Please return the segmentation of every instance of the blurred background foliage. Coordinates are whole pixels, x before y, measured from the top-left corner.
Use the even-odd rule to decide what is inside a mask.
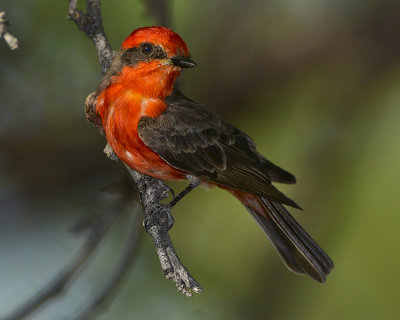
[[[197,1],[174,0],[167,4],[169,25],[185,39],[199,67],[184,74],[180,82],[183,91],[191,98],[208,106],[252,136],[261,152],[274,162],[294,173],[299,180],[296,186],[278,186],[306,209],[293,213],[331,256],[336,265],[326,284],[322,286],[309,279],[288,272],[259,228],[235,199],[220,190],[196,190],[174,209],[175,224],[170,235],[183,262],[204,287],[203,293],[190,299],[179,294],[171,283],[164,279],[150,238],[144,233],[134,265],[112,304],[97,319],[399,319],[400,250],[398,197],[400,168],[400,7],[399,1],[293,0],[233,0]],[[11,33],[18,37],[21,48],[12,52],[0,41],[0,315],[6,315],[49,281],[77,250],[84,237],[68,230],[81,217],[108,212],[113,202],[101,189],[109,184],[129,179],[121,164],[109,160],[103,155],[104,139],[84,118],[83,103],[86,95],[95,89],[101,78],[99,64],[92,43],[67,18],[67,1],[36,0],[2,0],[0,5],[12,22]],[[124,220],[113,227],[90,264],[63,296],[33,315],[31,319],[63,319],[87,303],[112,270],[126,234]],[[102,0],[104,27],[114,49],[136,27],[157,24],[153,1]],[[179,189],[183,184],[172,184]]]

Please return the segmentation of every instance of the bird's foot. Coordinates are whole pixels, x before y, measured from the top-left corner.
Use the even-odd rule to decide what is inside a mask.
[[[157,225],[162,229],[166,229],[167,230],[171,229],[174,223],[174,219],[171,213],[171,208],[172,208],[170,204],[155,204],[154,207],[149,210],[149,213],[145,215],[143,222],[144,229],[149,233],[151,228]]]

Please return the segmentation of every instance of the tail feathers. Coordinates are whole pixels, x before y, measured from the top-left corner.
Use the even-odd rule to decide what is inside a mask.
[[[268,174],[271,178],[272,181],[281,183],[292,184],[296,183],[296,179],[294,175],[274,164],[266,159],[261,155],[260,156],[262,160],[261,161],[266,168]]]
[[[283,260],[289,269],[296,273],[303,274],[307,274],[318,282],[323,283],[326,281],[326,277],[330,272],[334,265],[332,261],[329,257],[281,204],[262,197],[258,197],[250,194],[241,194],[233,192],[236,197],[244,204],[252,216],[257,221],[281,256]]]

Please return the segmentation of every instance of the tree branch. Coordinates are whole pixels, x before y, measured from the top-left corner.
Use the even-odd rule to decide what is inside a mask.
[[[7,17],[5,12],[0,10],[0,39],[3,38],[10,48],[12,50],[14,50],[18,48],[18,39],[12,35],[7,31],[7,27],[9,27],[10,23]]]
[[[77,0],[70,0],[69,5],[68,17],[75,22],[79,29],[83,31],[94,42],[98,56],[101,66],[102,74],[106,74],[105,73],[112,60],[113,52],[105,34],[103,27],[102,20],[100,4],[100,0],[86,0],[86,4],[87,12],[85,13],[80,10],[76,10],[77,4]]]
[[[146,176],[141,175],[126,165],[127,170],[129,171],[137,187],[140,191],[140,200],[143,206],[145,212],[144,225],[145,229],[152,237],[156,247],[156,251],[159,258],[162,269],[167,279],[171,279],[177,287],[178,291],[190,297],[192,296],[192,292],[199,293],[203,290],[200,285],[190,274],[185,266],[181,262],[174,248],[167,231],[173,226],[174,220],[171,214],[171,206],[159,203],[164,199],[168,197],[169,188],[159,180]]]
[[[188,296],[192,296],[192,291],[197,293],[201,292],[202,288],[189,273],[185,266],[183,265],[175,251],[169,236],[168,231],[172,226],[174,221],[171,214],[171,207],[159,203],[163,200],[168,197],[169,187],[162,182],[154,178],[142,175],[126,166],[131,175],[140,193],[140,200],[143,206],[145,214],[144,225],[147,232],[152,236],[161,265],[164,274],[175,283],[179,291]],[[85,13],[76,9],[77,0],[70,0],[69,13],[69,18],[75,22],[80,30],[84,31],[89,38],[93,40],[97,51],[101,66],[102,72],[104,74],[111,61],[113,54],[105,34],[102,24],[100,5],[100,0],[86,0],[87,12]],[[86,100],[85,105],[85,111],[87,119],[97,127],[102,134],[104,134],[101,121],[95,111],[97,97],[95,93],[91,93]],[[112,159],[116,160],[118,159],[108,144],[104,151]]]

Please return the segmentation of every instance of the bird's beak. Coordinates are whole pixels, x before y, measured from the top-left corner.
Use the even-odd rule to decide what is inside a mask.
[[[183,69],[196,67],[197,66],[195,62],[191,59],[189,58],[185,58],[181,56],[174,56],[176,57],[172,57],[171,60],[172,64]]]

